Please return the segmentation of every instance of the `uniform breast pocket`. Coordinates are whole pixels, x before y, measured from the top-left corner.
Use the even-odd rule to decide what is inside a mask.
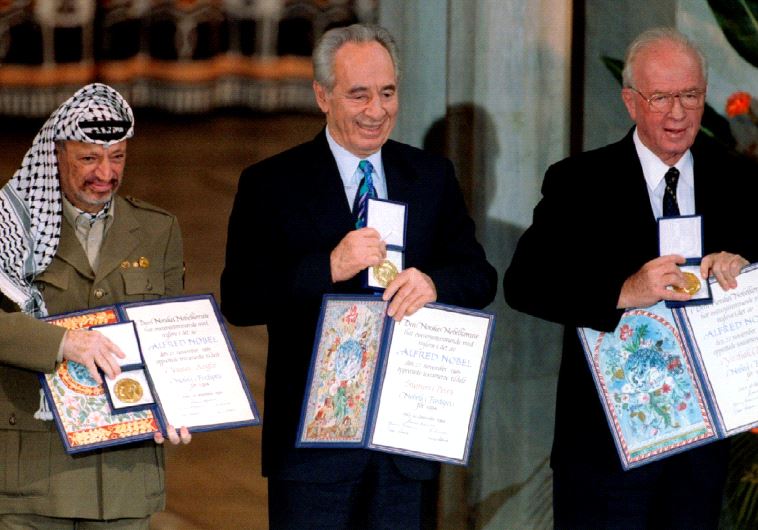
[[[122,275],[124,283],[124,292],[129,297],[134,297],[144,299],[149,299],[162,297],[165,293],[165,285],[163,275],[159,273],[133,269],[131,270],[123,271]]]
[[[69,271],[66,269],[61,269],[53,265],[36,278],[35,282],[38,288],[46,298],[55,297],[56,294],[67,290],[69,285]]]

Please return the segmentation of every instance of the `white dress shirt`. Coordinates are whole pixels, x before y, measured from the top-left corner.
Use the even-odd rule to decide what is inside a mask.
[[[378,198],[387,199],[388,196],[385,176],[382,163],[381,150],[365,158],[360,158],[351,153],[337,143],[331,135],[328,126],[326,128],[326,136],[328,144],[337,164],[344,187],[347,200],[350,207],[352,209],[361,179],[363,178],[362,172],[358,169],[358,165],[361,160],[368,160],[373,166],[373,182]]]
[[[633,136],[635,146],[642,168],[648,191],[651,206],[656,219],[662,216],[662,204],[665,188],[665,182],[664,175],[671,168],[641,142],[636,127]],[[687,150],[674,166],[678,169],[680,174],[677,185],[676,194],[680,215],[695,215],[695,199],[694,180],[693,157],[691,151]]]

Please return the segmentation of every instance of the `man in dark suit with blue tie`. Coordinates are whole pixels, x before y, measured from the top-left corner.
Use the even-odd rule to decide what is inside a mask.
[[[635,126],[620,142],[563,160],[550,167],[545,175],[541,199],[534,211],[533,223],[522,236],[504,280],[505,298],[513,308],[566,326],[558,385],[555,432],[551,462],[554,473],[554,516],[556,528],[717,528],[728,455],[727,443],[717,442],[623,472],[575,327],[581,326],[610,332],[615,329],[624,308],[646,307],[663,300],[687,301],[691,295],[672,289],[686,285],[679,265],[685,262],[681,255],[659,256],[656,219],[664,215],[702,214],[704,255],[699,272],[704,279],[713,274],[724,289],[736,287],[741,267],[758,259],[758,239],[754,233],[755,172],[698,133],[704,109],[708,70],[701,52],[685,37],[673,29],[659,28],[642,33],[629,47],[624,67],[622,97]]]
[[[314,91],[319,106],[326,116],[326,128],[311,141],[249,167],[242,173],[229,224],[226,263],[221,280],[222,313],[235,325],[268,325],[269,347],[266,376],[263,442],[263,474],[269,478],[269,516],[271,528],[420,528],[432,526],[439,465],[426,460],[359,449],[296,449],[295,441],[322,296],[327,293],[366,293],[361,272],[383,261],[387,251],[379,233],[357,219],[363,192],[407,204],[405,267],[384,291],[388,315],[399,320],[433,301],[480,309],[494,299],[497,277],[475,237],[474,224],[467,213],[451,162],[389,139],[398,111],[398,63],[395,42],[385,29],[367,24],[328,30],[314,50]]]

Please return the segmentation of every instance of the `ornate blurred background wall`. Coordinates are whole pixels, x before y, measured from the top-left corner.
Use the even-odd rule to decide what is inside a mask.
[[[0,115],[44,116],[74,87],[96,80],[110,84],[122,92],[133,105],[184,113],[199,113],[222,107],[245,107],[256,110],[311,110],[315,108],[310,90],[311,70],[309,58],[314,43],[324,31],[334,26],[376,19],[376,0],[3,0],[0,4]]]

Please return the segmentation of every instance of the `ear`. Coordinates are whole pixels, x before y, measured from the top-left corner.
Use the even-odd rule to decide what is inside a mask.
[[[329,106],[328,103],[328,93],[327,89],[314,80],[313,83],[313,88],[315,95],[317,104],[323,113],[328,113]]]
[[[636,122],[636,115],[637,111],[635,99],[635,95],[634,91],[629,88],[624,87],[621,92],[622,99],[632,120]]]

